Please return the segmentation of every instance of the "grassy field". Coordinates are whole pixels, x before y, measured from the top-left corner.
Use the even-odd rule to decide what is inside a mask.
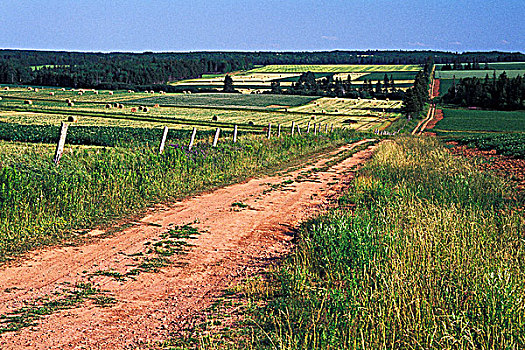
[[[267,123],[289,125],[295,123],[304,126],[313,119],[311,114],[316,114],[313,122],[333,124],[337,127],[347,126],[361,129],[376,128],[384,122],[384,117],[397,117],[399,114],[382,115],[382,108],[399,108],[400,101],[375,101],[323,98],[322,106],[315,106],[316,97],[277,95],[203,94],[153,94],[116,92],[112,95],[102,92],[79,95],[75,99],[73,92],[56,89],[45,89],[37,92],[18,89],[3,92],[4,99],[0,101],[0,121],[25,124],[49,123],[57,125],[70,115],[79,116],[79,125],[99,125],[137,127],[157,127],[165,125],[186,128],[197,126],[204,128],[223,127],[232,129],[235,123],[245,129],[262,129]],[[137,108],[141,105],[151,106],[148,112],[132,112],[132,108]],[[74,106],[67,106],[66,97],[76,101]],[[120,103],[125,106],[121,109],[113,107],[113,103]],[[32,105],[24,105],[24,99],[32,100]],[[112,108],[106,108],[105,102],[112,104]],[[156,103],[160,103],[160,107],[151,107]],[[181,106],[167,107],[171,104]],[[18,100],[8,99],[15,96]]]
[[[444,96],[453,85],[454,80],[452,79],[440,79],[440,87],[439,92],[440,96]],[[458,79],[457,81],[456,79],[456,84],[459,83]]]
[[[210,148],[211,137],[197,144],[191,151],[187,151],[187,135],[176,134],[168,142],[165,153],[159,155],[156,150],[158,145],[123,147],[89,147],[67,146],[59,167],[52,163],[53,146],[43,144],[35,145],[0,141],[0,240],[0,260],[35,247],[58,242],[95,226],[138,211],[154,202],[171,200],[242,179],[275,167],[280,167],[312,154],[354,139],[356,135],[346,132],[327,135],[273,138],[269,141],[265,136],[243,135],[237,144],[231,143],[231,137],[222,138],[217,149]]]
[[[339,200],[340,208],[304,224],[298,233],[298,244],[292,256],[264,277],[250,280],[239,288],[241,295],[248,300],[241,326],[233,331],[225,328],[221,335],[206,336],[206,326],[199,334],[201,344],[212,347],[216,344],[231,344],[230,348],[261,349],[385,349],[389,348],[450,349],[476,348],[485,349],[516,349],[525,347],[525,243],[522,238],[525,222],[522,212],[515,210],[515,206],[524,205],[511,199],[516,196],[503,180],[479,172],[475,166],[453,156],[433,138],[418,139],[408,138],[385,143],[380,147],[373,160],[360,171],[347,195]]]
[[[497,132],[525,132],[525,111],[511,111],[513,112],[499,111],[469,110],[449,109],[443,108],[444,118],[438,122],[433,130],[438,132],[457,131],[484,132],[482,131]]]
[[[348,115],[360,115],[383,116],[383,110],[395,110],[396,113],[401,113],[402,101],[391,101],[381,100],[363,99],[329,98],[321,98],[304,105],[288,109],[292,111],[311,113],[341,114]]]
[[[483,79],[488,75],[491,79],[493,76],[494,70],[463,70],[459,71],[435,71],[435,77],[439,79],[453,79],[454,77],[459,80],[460,79],[470,77],[475,77]],[[525,69],[517,70],[495,70],[497,78],[505,71],[507,75],[510,78],[518,76],[523,76],[525,73]]]
[[[203,93],[197,94],[178,94],[160,95],[132,100],[126,102],[147,105],[159,104],[165,106],[195,106],[218,107],[264,107],[281,106],[286,107],[303,105],[317,98],[318,97],[285,95],[279,95],[263,94],[265,95],[247,94]]]
[[[360,77],[355,80],[359,81],[370,80],[370,79],[375,81],[379,80],[383,82],[385,74],[386,74],[390,80],[391,75],[395,82],[396,81],[411,80],[412,82],[417,74],[417,71],[394,71],[390,72],[379,72],[369,73]]]
[[[251,70],[250,73],[301,73],[309,71],[316,73],[334,73],[357,72],[383,72],[406,71],[418,71],[422,68],[418,65],[269,65]]]
[[[260,67],[247,71],[237,72],[230,74],[236,88],[242,91],[259,90],[266,90],[270,89],[272,81],[279,81],[282,87],[290,87],[292,83],[298,81],[300,74],[309,71],[313,72],[317,79],[330,76],[345,79],[350,75],[353,81],[361,82],[365,79],[383,80],[385,73],[392,77],[399,82],[395,85],[401,88],[405,88],[413,84],[415,76],[422,67],[415,65],[270,65]],[[184,80],[171,83],[182,88],[222,88],[225,75],[204,75],[200,78]]]

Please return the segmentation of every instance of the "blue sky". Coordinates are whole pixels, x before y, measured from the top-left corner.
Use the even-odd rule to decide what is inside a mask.
[[[284,51],[393,49],[418,50],[434,49],[452,51],[486,50],[525,51],[525,0],[490,0],[394,1],[354,0],[298,1],[294,0],[268,1],[197,0],[189,1],[145,0],[0,0],[0,48],[88,51],[133,51],[268,50]]]

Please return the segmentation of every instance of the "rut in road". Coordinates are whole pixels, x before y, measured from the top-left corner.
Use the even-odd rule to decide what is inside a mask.
[[[5,349],[120,349],[135,348],[140,344],[162,341],[175,329],[203,311],[229,287],[258,272],[289,251],[293,228],[327,206],[351,181],[354,169],[372,156],[375,145],[351,155],[350,150],[372,140],[363,140],[314,159],[307,165],[279,176],[265,176],[196,196],[171,205],[155,209],[126,229],[108,236],[97,230],[91,232],[93,239],[84,245],[49,248],[38,252],[14,266],[4,267],[0,272],[0,314],[11,312],[46,297],[58,298],[78,283],[90,283],[105,291],[103,296],[114,298],[115,303],[109,307],[99,307],[92,298],[71,308],[51,313],[35,321],[34,325],[0,335],[0,348]],[[157,272],[149,272],[139,267],[155,249],[161,248],[169,235],[185,225],[190,225],[201,233],[185,240],[194,246],[184,247],[184,254],[163,257],[173,262],[169,265],[160,265]]]

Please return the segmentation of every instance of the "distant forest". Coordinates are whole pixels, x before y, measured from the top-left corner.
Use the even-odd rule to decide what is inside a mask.
[[[521,53],[489,52],[458,53],[429,51],[341,51],[319,52],[200,52],[178,53],[94,53],[15,50],[0,50],[0,83],[7,84],[58,86],[78,88],[119,89],[144,89],[176,91],[175,87],[165,84],[170,81],[199,77],[207,73],[224,73],[249,69],[259,65],[276,64],[424,64],[430,55],[436,63],[448,64],[465,62],[498,62],[525,61],[525,55]]]

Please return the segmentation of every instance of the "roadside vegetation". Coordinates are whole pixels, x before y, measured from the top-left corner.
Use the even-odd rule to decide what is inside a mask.
[[[262,279],[247,282],[240,292],[248,299],[241,334],[210,338],[202,337],[194,342],[202,344],[242,345],[251,349],[359,349],[382,348],[521,348],[525,346],[525,253],[523,237],[525,219],[512,190],[503,180],[476,170],[475,165],[453,157],[436,139],[406,138],[383,143],[372,160],[361,171],[346,195],[339,200],[340,207],[306,223],[299,229],[297,250],[282,265]]]
[[[17,143],[3,143],[1,149],[13,149],[2,153],[0,160],[0,261],[32,248],[58,242],[69,237],[74,233],[85,232],[97,225],[135,213],[154,203],[173,200],[226,184],[276,168],[280,168],[314,154],[361,137],[351,132],[275,138],[269,140],[261,135],[243,135],[235,145],[225,137],[215,149],[210,146],[211,138],[199,143],[189,152],[186,138],[173,138],[168,140],[165,152],[159,156],[155,145],[132,143],[125,147],[68,147],[58,167],[52,162],[52,147],[22,147]],[[101,142],[112,141],[107,138],[103,138]]]

